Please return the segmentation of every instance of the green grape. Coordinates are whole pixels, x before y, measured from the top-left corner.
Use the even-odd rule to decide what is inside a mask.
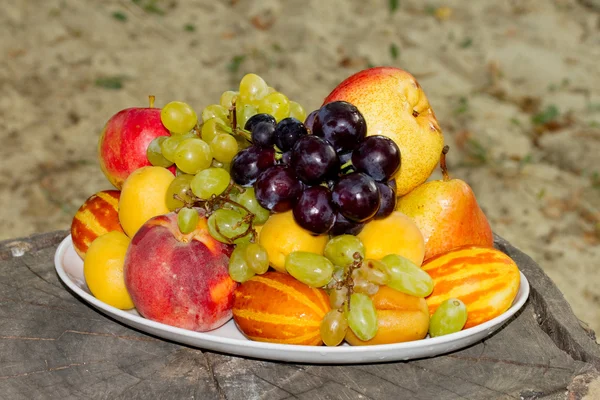
[[[195,138],[188,139],[184,139],[177,147],[175,154],[175,161],[178,168],[180,168],[184,173],[195,174],[209,167],[212,161],[212,153],[208,144],[201,139]]]
[[[389,277],[386,272],[386,267],[381,261],[370,259],[364,260],[360,270],[363,274],[364,278],[368,281],[373,283],[377,285],[385,285],[389,282]]]
[[[186,103],[177,101],[172,101],[163,107],[161,111],[161,120],[164,126],[170,131],[174,133],[181,134],[188,132],[194,128],[198,121],[197,113]]]
[[[290,100],[289,105],[289,116],[297,119],[304,123],[305,120],[307,115],[305,109],[298,103]]]
[[[194,176],[190,183],[191,188],[193,193],[202,200],[209,200],[213,195],[217,196],[221,194],[226,190],[230,183],[230,176],[228,172],[221,168],[215,168],[211,167],[201,171]]]
[[[359,293],[363,293],[367,295],[371,296],[377,293],[379,289],[379,285],[377,285],[359,276],[355,277],[353,275],[353,288],[354,292]]]
[[[186,234],[190,233],[194,231],[198,223],[199,218],[197,210],[190,208],[185,207],[179,210],[177,214],[177,220],[178,226],[182,234]]]
[[[338,309],[342,307],[344,303],[347,299],[348,292],[348,288],[345,286],[338,288],[332,289],[329,294],[329,298],[330,304],[332,309]]]
[[[288,98],[280,92],[275,92],[266,96],[260,100],[258,110],[259,113],[264,113],[271,114],[278,121],[285,118],[289,116],[290,111],[290,107]]]
[[[228,121],[229,112],[228,108],[226,108],[218,104],[211,104],[205,108],[202,112],[202,117],[203,123],[213,118],[217,118],[223,121]]]
[[[246,103],[241,103],[236,105],[236,123],[238,128],[244,128],[246,123],[249,118],[258,113],[258,107],[254,105]]]
[[[182,199],[187,203],[193,203],[194,197],[190,187],[190,183],[194,177],[194,175],[188,174],[180,174],[172,181],[167,190],[166,197],[166,202],[167,208],[171,211],[173,211],[184,206],[184,202],[173,197],[176,195]]]
[[[174,163],[167,159],[162,155],[161,146],[162,142],[169,138],[168,136],[159,136],[152,140],[148,146],[146,154],[149,161],[153,166],[169,167]]]
[[[329,282],[332,276],[334,267],[332,263],[326,258],[318,254],[302,251],[295,251],[287,255],[285,259],[285,267],[288,273],[298,280],[312,287],[323,287]]]
[[[244,103],[250,103],[255,100],[259,100],[266,96],[268,92],[268,87],[265,81],[259,76],[255,74],[247,74],[240,80],[239,93],[239,99]]]
[[[217,240],[228,244],[232,243],[232,238],[242,234],[248,230],[249,225],[243,221],[244,215],[234,210],[222,208],[214,211],[208,219],[208,230],[211,236]],[[251,236],[248,232],[248,234],[233,241],[236,244],[249,242]]]
[[[242,283],[248,280],[254,276],[255,272],[249,267],[245,257],[245,252],[247,244],[237,244],[230,257],[229,262],[229,266],[228,270],[230,276],[234,281]]]
[[[346,334],[348,327],[348,323],[345,314],[335,309],[329,311],[324,317],[320,326],[320,332],[323,342],[328,346],[337,346],[342,342]]]
[[[270,211],[262,207],[258,202],[255,195],[255,191],[253,187],[245,188],[245,191],[237,196],[235,201],[237,202],[249,210],[254,216],[253,223],[260,225],[264,224],[268,219],[270,215]]]
[[[433,281],[429,274],[413,263],[409,260],[401,256],[394,254],[389,254],[381,260],[386,268],[386,272],[389,277],[388,286],[398,291],[418,297],[427,297],[433,290]]]
[[[334,265],[334,272],[332,278],[336,282],[343,280],[345,277],[345,272],[346,272],[344,268],[339,266],[340,265]]]
[[[430,337],[440,336],[457,332],[463,328],[467,320],[467,309],[464,303],[460,299],[452,298],[441,303],[430,319],[429,332]]]
[[[190,175],[188,174],[187,174],[179,169],[180,168],[175,167],[175,175],[176,177],[182,175]]]
[[[195,136],[191,134],[184,134],[182,135],[175,135],[168,137],[160,143],[161,152],[164,157],[171,162],[175,162],[175,155],[178,145],[184,140],[190,138],[194,138]]]
[[[213,118],[204,122],[201,129],[201,137],[205,142],[209,143],[218,135],[226,132],[225,130],[227,126],[225,122],[218,118]]]
[[[220,105],[225,108],[229,110],[232,107],[237,96],[239,96],[239,92],[235,91],[226,91],[224,92],[223,92],[220,98]]]
[[[251,243],[246,246],[245,255],[246,260],[249,267],[257,274],[261,275],[267,272],[269,268],[269,264],[268,255],[266,249],[262,246],[256,243]]]
[[[268,86],[267,91],[267,95],[273,93],[277,92],[277,91],[274,87]]]
[[[329,240],[324,249],[324,256],[336,265],[346,268],[356,260],[355,253],[359,253],[358,254],[362,260],[365,256],[365,249],[363,243],[355,236],[346,234],[344,235],[336,236]]]
[[[350,304],[348,308],[347,317],[348,325],[355,335],[361,340],[366,341],[371,339],[376,335],[378,327],[377,316],[375,307],[370,297],[365,294],[359,293],[353,293],[350,297]]]
[[[237,154],[239,147],[236,139],[232,135],[225,133],[221,133],[216,136],[210,143],[210,147],[214,158],[219,161],[226,163],[230,163],[235,155]]]

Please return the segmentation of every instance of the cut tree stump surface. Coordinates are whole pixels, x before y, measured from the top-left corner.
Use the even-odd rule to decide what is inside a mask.
[[[67,290],[56,274],[53,259],[57,246],[69,232],[60,231],[0,242],[0,399],[275,399],[515,399],[600,399],[600,351],[593,332],[577,319],[562,294],[534,261],[501,238],[496,236],[496,246],[514,259],[528,279],[531,287],[530,297],[524,308],[494,335],[465,349],[437,357],[403,362],[339,366],[296,364],[250,359],[205,351],[156,338],[123,325],[95,310]]]

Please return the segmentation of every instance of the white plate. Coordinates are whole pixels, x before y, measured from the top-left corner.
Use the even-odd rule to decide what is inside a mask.
[[[231,320],[223,326],[213,331],[202,333],[178,328],[143,318],[135,310],[123,311],[103,303],[90,294],[85,282],[83,272],[83,263],[74,250],[71,237],[67,236],[58,247],[55,256],[55,266],[60,279],[74,292],[85,301],[104,313],[124,324],[159,337],[199,348],[235,355],[282,361],[321,364],[342,364],[365,363],[405,360],[435,356],[463,348],[479,341],[491,334],[499,328],[525,304],[529,294],[529,284],[522,272],[519,290],[513,304],[505,313],[485,323],[453,334],[410,342],[385,345],[363,346],[356,347],[345,345],[336,347],[291,345],[257,342],[246,339]]]

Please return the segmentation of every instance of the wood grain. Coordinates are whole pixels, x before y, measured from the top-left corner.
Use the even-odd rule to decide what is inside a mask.
[[[598,382],[600,351],[589,330],[584,329],[557,288],[532,260],[500,237],[496,237],[496,246],[514,259],[531,284],[531,296],[525,307],[496,334],[473,346],[447,355],[407,362],[347,366],[305,365],[256,360],[203,351],[149,336],[118,323],[86,305],[67,290],[55,273],[53,258],[58,243],[68,234],[65,230],[0,242],[0,399],[300,399],[582,399]],[[25,250],[14,252],[15,241]]]

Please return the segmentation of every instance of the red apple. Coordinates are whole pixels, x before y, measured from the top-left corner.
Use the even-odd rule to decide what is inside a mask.
[[[200,332],[216,329],[232,318],[233,294],[238,284],[230,278],[228,271],[228,261],[233,247],[213,239],[208,232],[206,218],[201,214],[196,229],[188,234],[182,234],[178,228],[176,212],[151,218],[139,229],[132,239],[125,258],[124,266],[125,284],[138,312],[146,318],[173,326]]]
[[[99,139],[98,154],[101,168],[106,177],[119,191],[123,183],[130,173],[139,168],[151,165],[146,154],[147,148],[151,141],[157,137],[171,135],[162,123],[160,115],[162,109],[151,107],[147,108],[128,108],[120,111],[109,119],[104,128]]]

